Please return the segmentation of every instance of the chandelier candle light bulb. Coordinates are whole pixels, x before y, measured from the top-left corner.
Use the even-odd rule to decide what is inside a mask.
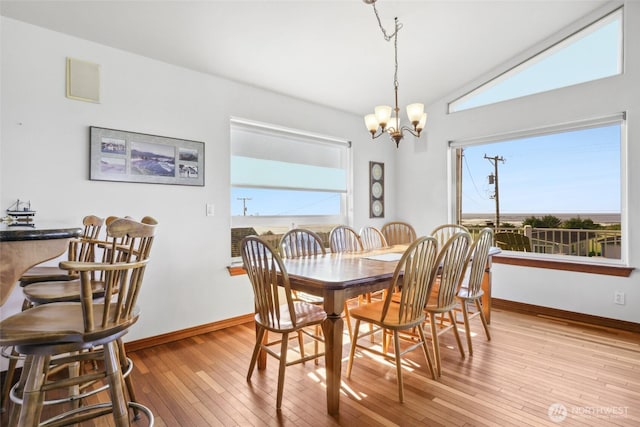
[[[412,103],[407,106],[407,115],[412,126],[401,127],[400,122],[398,102],[398,85],[397,73],[398,69],[397,52],[397,35],[402,26],[395,17],[395,31],[390,35],[387,34],[381,23],[375,4],[376,0],[363,0],[365,4],[372,4],[380,28],[386,41],[394,40],[395,58],[394,90],[395,94],[395,108],[388,106],[377,106],[374,110],[374,114],[369,114],[364,117],[365,124],[373,139],[377,138],[383,134],[388,133],[392,140],[396,142],[397,148],[404,135],[405,131],[419,138],[419,136],[426,123],[427,115],[424,111],[424,104],[420,103]],[[392,112],[396,112],[393,117]]]

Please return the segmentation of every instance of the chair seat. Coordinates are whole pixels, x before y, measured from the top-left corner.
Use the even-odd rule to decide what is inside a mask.
[[[81,294],[80,288],[81,284],[80,279],[66,281],[54,281],[33,283],[24,288],[23,293],[26,299],[32,303],[37,305],[58,302],[78,302]],[[99,298],[104,295],[104,282],[100,281],[92,280],[91,283],[93,295],[93,299]]]
[[[418,325],[424,321],[425,317],[424,311],[420,309],[421,313],[416,317],[415,321],[408,323],[398,321],[399,317],[400,304],[390,304],[386,318],[382,322],[381,315],[385,302],[386,301],[377,301],[355,307],[350,310],[350,316],[358,320],[363,320],[377,325],[382,326],[386,329],[406,329],[416,325]]]
[[[289,313],[288,305],[284,304],[280,306],[280,319],[279,324],[275,324],[267,319],[264,322],[259,313],[254,316],[256,322],[270,331],[282,333],[296,331],[303,327],[315,325],[320,323],[325,320],[326,316],[324,309],[320,306],[300,301],[293,301],[294,313],[296,319],[296,326],[295,328]]]
[[[16,314],[0,322],[0,346],[21,345],[75,343],[88,343],[117,334],[126,329],[136,322],[139,316],[139,309],[135,308],[127,321],[116,324],[107,323],[106,327],[101,327],[104,304],[94,304],[93,309],[95,317],[95,331],[85,332],[84,318],[81,303],[65,302],[38,306]]]
[[[432,294],[429,298],[425,307],[426,312],[441,313],[445,313],[450,311],[454,309],[457,305],[457,300],[454,299],[453,303],[449,305],[443,306],[438,305],[438,294]]]
[[[63,281],[77,279],[79,274],[70,274],[70,272],[62,269],[57,266],[36,266],[31,268],[20,277],[20,285],[23,286],[31,284],[35,282],[50,281]]]
[[[324,298],[322,297],[306,293],[307,292],[300,292],[298,291],[294,293],[295,300],[308,303],[311,304],[318,305],[322,305],[324,302]]]
[[[473,299],[478,298],[484,295],[484,291],[480,288],[478,292],[472,294],[469,288],[465,287],[461,287],[457,295],[459,297],[457,298],[466,299]]]

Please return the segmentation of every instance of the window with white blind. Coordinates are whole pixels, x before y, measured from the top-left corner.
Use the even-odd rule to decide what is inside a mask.
[[[230,169],[231,177],[231,196],[232,256],[239,256],[239,242],[244,235],[255,234],[266,236],[275,241],[290,228],[301,227],[312,229],[322,235],[330,230],[334,225],[348,223],[350,192],[350,142],[343,139],[242,119],[232,118],[230,131],[231,149]]]

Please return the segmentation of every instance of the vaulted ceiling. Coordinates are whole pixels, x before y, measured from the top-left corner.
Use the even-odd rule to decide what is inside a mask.
[[[372,7],[361,0],[210,1],[13,1],[1,0],[0,13],[5,16],[183,67],[249,84],[360,115],[368,113],[375,105],[393,103],[394,52],[392,43],[384,40]],[[605,4],[607,0],[504,0],[496,1],[480,0],[402,1],[378,0],[376,4],[383,25],[389,34],[393,31],[393,20],[396,16],[403,25],[398,37],[400,103],[421,102],[428,104],[448,94]]]

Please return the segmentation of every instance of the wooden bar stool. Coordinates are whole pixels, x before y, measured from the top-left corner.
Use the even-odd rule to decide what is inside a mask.
[[[39,425],[46,392],[55,389],[68,389],[94,381],[105,381],[111,402],[84,405],[54,416],[56,425],[66,425],[110,414],[114,424],[119,427],[129,427],[130,423],[128,407],[136,407],[148,416],[149,424],[153,426],[153,414],[145,407],[137,403],[129,402],[125,398],[120,346],[121,338],[138,319],[140,315],[137,301],[155,232],[155,225],[145,224],[128,219],[117,219],[106,227],[114,262],[85,262],[65,261],[59,264],[63,269],[80,272],[80,302],[55,303],[40,305],[12,316],[0,322],[0,345],[13,345],[20,354],[27,355],[19,383],[11,389],[11,400],[17,403],[11,413],[10,424],[22,427],[34,427]],[[80,373],[76,376],[60,379],[48,377],[53,362],[64,364],[77,363],[88,358],[100,358],[103,370],[99,372]],[[92,295],[92,274],[102,275],[104,283],[104,299],[96,301]],[[81,396],[70,395],[65,401],[77,401]],[[85,350],[102,348],[92,353]],[[21,409],[18,418],[17,406]]]

